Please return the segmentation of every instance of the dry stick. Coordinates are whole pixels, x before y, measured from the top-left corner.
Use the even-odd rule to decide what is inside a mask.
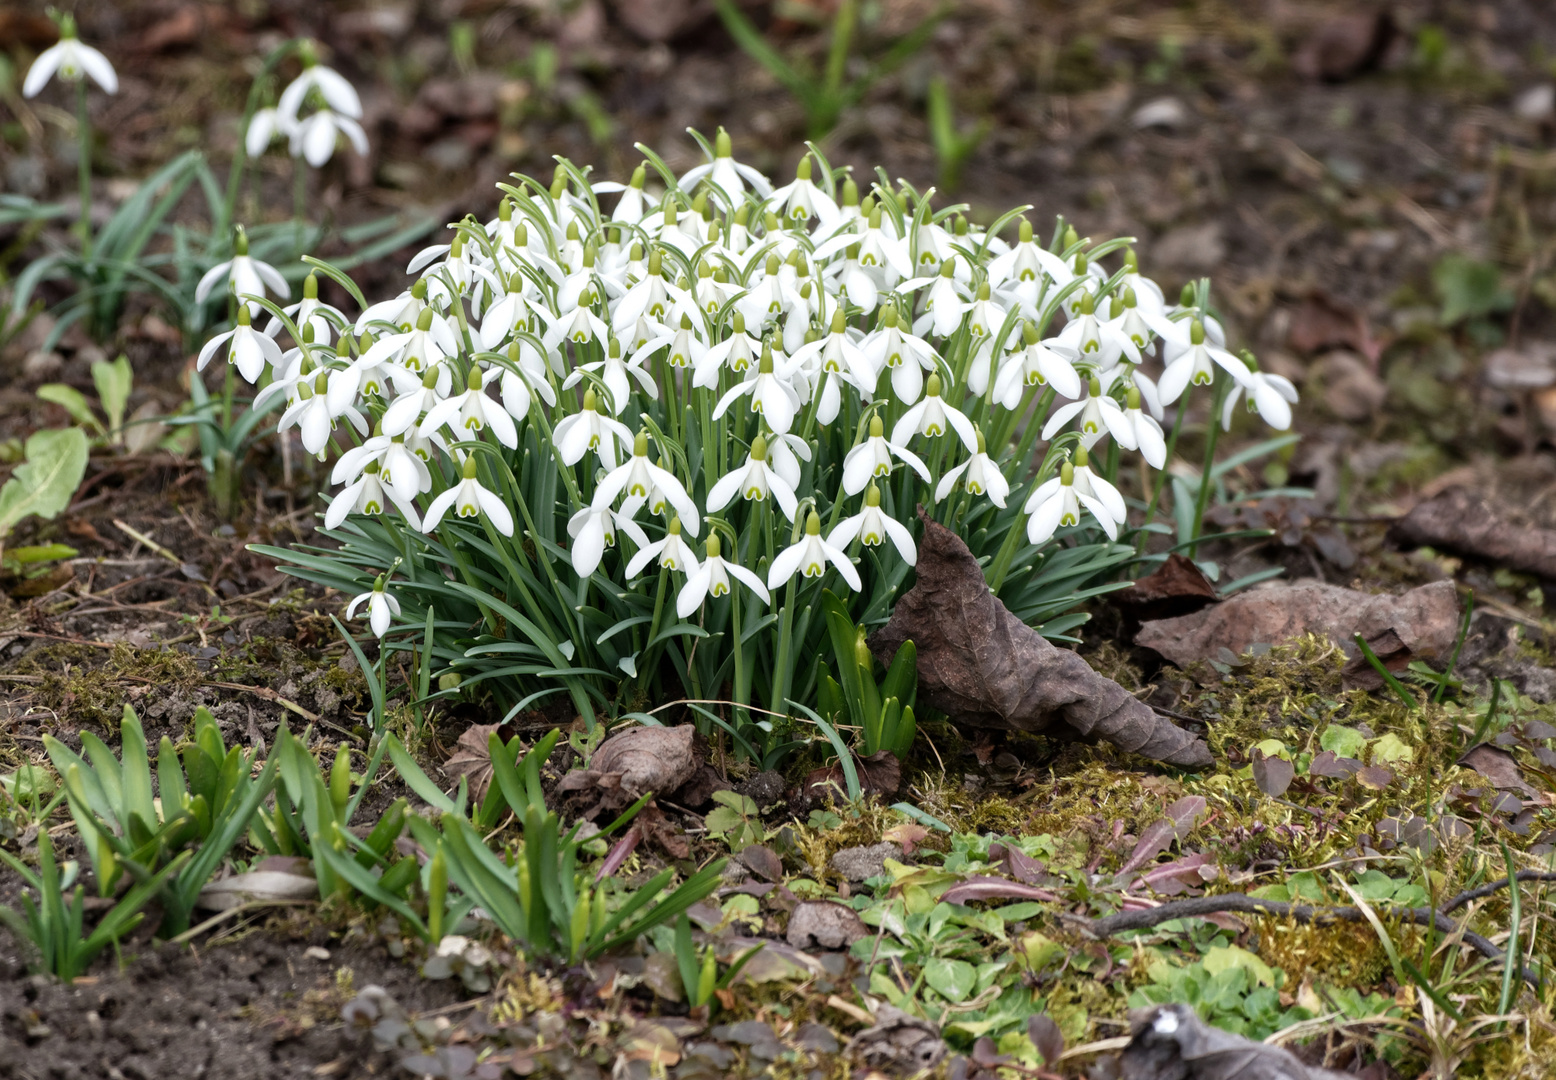
[[[1099,938],[1110,937],[1125,931],[1146,929],[1174,919],[1228,912],[1290,917],[1301,923],[1321,923],[1334,920],[1361,921],[1367,918],[1360,908],[1354,906],[1322,907],[1259,899],[1238,892],[1169,902],[1153,908],[1120,912],[1094,920],[1061,912],[1060,917],[1078,924],[1086,934]],[[1485,937],[1458,926],[1444,911],[1508,884],[1507,878],[1492,885],[1455,897],[1444,907],[1380,908],[1377,914],[1421,925],[1435,924],[1437,930],[1446,934],[1460,933],[1464,942],[1488,959],[1505,961],[1505,953]],[[1538,986],[1538,977],[1520,965],[1519,972],[1525,981]],[[1525,876],[1528,871],[1517,874],[1519,880],[1529,880]]]
[[[1472,901],[1487,896],[1508,886],[1510,881],[1505,877],[1481,887],[1461,893],[1446,902],[1438,910],[1446,914]],[[1515,878],[1520,882],[1529,881],[1556,881],[1556,872],[1545,872],[1530,870],[1518,871]]]

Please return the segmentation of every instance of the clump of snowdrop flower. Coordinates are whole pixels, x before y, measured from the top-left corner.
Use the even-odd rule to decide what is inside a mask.
[[[468,217],[410,262],[410,287],[353,317],[321,303],[284,310],[264,296],[267,274],[230,267],[233,288],[295,332],[298,318],[314,323],[283,362],[245,322],[222,344],[245,379],[267,362],[311,451],[342,448],[326,522],[342,546],[296,570],[345,588],[403,558],[404,628],[433,634],[454,670],[487,673],[517,709],[554,679],[584,711],[608,706],[623,674],[646,692],[664,679],[691,698],[762,699],[776,712],[813,686],[823,620],[811,617],[823,586],[848,596],[859,621],[883,620],[916,561],[916,506],[966,537],[1010,608],[1038,624],[1073,607],[1071,592],[1044,586],[1043,561],[1062,546],[1092,559],[1072,590],[1103,583],[1134,558],[1134,547],[1112,543],[1130,529],[1130,508],[1117,484],[1167,467],[1179,429],[1164,433],[1162,409],[1209,385],[1227,419],[1240,399],[1278,428],[1290,425],[1291,385],[1228,353],[1201,282],[1174,305],[1141,271],[1127,240],[1092,242],[1061,223],[1045,247],[1019,209],[987,229],[905,184],[864,187],[811,149],[782,186],[736,161],[721,131],[702,165],[676,178],[655,156],[626,183],[596,182],[564,160],[550,183],[523,177],[502,186],[496,214]],[[315,91],[339,117],[351,112],[336,75],[316,66],[283,95],[278,118]],[[380,634],[387,615],[381,585],[362,597]]]
[[[40,54],[29,69],[22,86],[24,97],[34,98],[55,75],[65,82],[78,83],[88,76],[106,92],[112,94],[118,91],[117,73],[102,52],[79,41],[74,17],[66,14],[60,17],[60,40]]]

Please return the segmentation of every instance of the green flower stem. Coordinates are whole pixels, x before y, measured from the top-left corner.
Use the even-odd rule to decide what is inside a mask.
[[[1195,387],[1191,384],[1186,390],[1184,395],[1179,401],[1175,419],[1166,441],[1164,468],[1157,474],[1157,482],[1143,520],[1146,525],[1154,521],[1162,495],[1170,482],[1169,468],[1181,433]],[[1136,534],[1136,552],[1142,552],[1150,534],[1143,529]]]
[[[1215,463],[1215,452],[1220,432],[1219,418],[1224,402],[1231,387],[1231,378],[1218,371],[1215,383],[1215,394],[1208,421],[1206,444],[1194,516],[1191,543],[1187,554],[1190,559],[1196,558],[1204,515],[1208,507],[1214,484],[1212,473]]]
[[[78,181],[80,201],[78,223],[83,259],[90,259],[93,241],[90,218],[91,206],[91,165],[92,131],[88,117],[86,81],[82,79],[77,84]]]
[[[734,667],[733,700],[741,705],[748,705],[750,700],[750,673],[745,662],[745,650],[742,635],[740,612],[740,586],[738,582],[731,586],[731,617],[734,651]],[[736,730],[743,730],[750,722],[749,713],[738,713],[731,717]],[[738,558],[740,553],[732,550],[732,555]]]
[[[648,649],[658,635],[669,578],[669,570],[661,566],[659,573],[654,608],[644,641],[644,648]],[[650,662],[652,658],[645,655],[643,664],[639,667],[638,682],[639,688],[646,692],[649,675],[656,665]],[[661,642],[655,654],[663,651],[665,644]]]

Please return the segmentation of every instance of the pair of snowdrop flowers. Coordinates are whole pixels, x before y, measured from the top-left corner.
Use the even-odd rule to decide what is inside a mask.
[[[244,137],[245,151],[252,157],[260,157],[277,136],[286,138],[291,157],[301,158],[314,168],[323,166],[334,153],[340,136],[344,136],[359,155],[366,155],[370,147],[360,122],[363,114],[359,96],[352,85],[336,71],[316,62],[311,49],[303,49],[303,71],[281,93],[276,106],[261,108],[254,113]],[[313,110],[305,115],[303,110],[311,104]]]

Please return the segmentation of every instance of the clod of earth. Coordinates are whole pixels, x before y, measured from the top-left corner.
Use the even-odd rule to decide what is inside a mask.
[[[849,1055],[861,1065],[899,1075],[906,1075],[933,1068],[945,1057],[946,1046],[934,1024],[926,1020],[912,1016],[887,1004],[881,1004],[875,1012],[876,1024],[858,1033],[849,1044]]]
[[[860,882],[885,873],[884,863],[886,859],[900,860],[903,856],[901,848],[895,843],[885,842],[878,844],[846,848],[835,853],[830,860],[830,867],[851,882]]]
[[[1387,544],[1404,549],[1426,546],[1483,561],[1499,567],[1556,581],[1556,531],[1513,524],[1494,512],[1484,500],[1465,488],[1455,487],[1417,505],[1405,516],[1391,525],[1384,539]]]
[[[1307,1066],[1285,1049],[1259,1042],[1205,1024],[1190,1005],[1168,1004],[1141,1011],[1132,1018],[1131,1041],[1117,1060],[1114,1076],[1122,1080],[1329,1080],[1338,1080],[1343,1074],[1315,1066]]]
[[[1256,643],[1279,644],[1311,633],[1329,636],[1349,654],[1357,652],[1353,639],[1358,632],[1369,641],[1390,628],[1417,658],[1447,658],[1457,634],[1460,611],[1453,581],[1434,582],[1408,591],[1400,596],[1371,595],[1323,583],[1306,581],[1291,585],[1272,584],[1248,590],[1210,608],[1189,615],[1147,622],[1135,638],[1135,644],[1150,648],[1178,666],[1218,656],[1222,648],[1238,655]]]
[[[857,913],[842,904],[829,901],[803,901],[797,905],[789,919],[786,935],[788,943],[798,949],[822,948],[831,949],[846,948],[869,933]]]
[[[1093,671],[1078,654],[1054,646],[1010,612],[989,589],[980,566],[962,540],[919,509],[924,525],[914,588],[899,600],[887,625],[868,639],[870,650],[887,665],[905,640],[915,641],[920,695],[959,726],[1019,731],[1071,739],[1104,739],[1123,749],[1185,769],[1209,766],[1213,759],[1204,742],[1162,718],[1113,681]]]
[[[676,727],[636,727],[607,738],[594,753],[588,768],[571,771],[557,784],[558,793],[582,793],[580,816],[592,819],[601,813],[613,813],[623,809],[648,791],[667,796],[697,776],[706,758],[695,728],[690,724]]]

